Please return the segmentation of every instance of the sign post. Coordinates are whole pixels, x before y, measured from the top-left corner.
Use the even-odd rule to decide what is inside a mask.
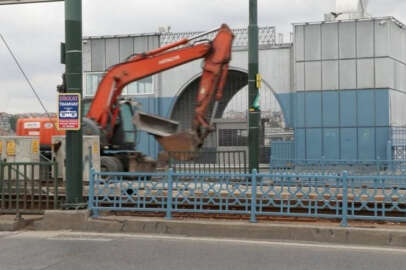
[[[63,52],[66,63],[65,67],[66,85],[67,96],[76,95],[79,99],[82,92],[82,0],[65,0],[65,44]],[[82,131],[80,128],[81,116],[80,103],[79,101],[77,119],[80,129],[67,131],[66,136],[66,182],[67,206],[76,208],[83,203],[83,146]]]
[[[261,86],[261,77],[258,73],[259,69],[258,42],[258,37],[257,0],[249,0],[249,44],[248,48],[249,66],[248,79],[249,95],[248,108],[249,112],[248,116],[249,120],[249,171],[251,172],[255,169],[259,170],[259,124],[261,115],[259,105],[259,89]]]

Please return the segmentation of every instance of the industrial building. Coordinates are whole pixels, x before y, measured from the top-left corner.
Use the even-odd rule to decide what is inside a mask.
[[[392,17],[377,18],[368,16],[364,5],[359,12],[342,12],[340,17],[333,13],[326,15],[324,21],[293,24],[293,42],[284,43],[278,40],[275,27],[261,27],[259,33],[260,40],[259,67],[263,80],[261,95],[262,104],[271,103],[271,99],[275,100],[282,112],[285,128],[294,130],[294,139],[285,147],[273,152],[272,158],[283,159],[290,150],[289,157],[299,160],[392,160],[392,146],[398,138],[393,138],[394,130],[399,134],[405,126],[406,100],[406,36],[405,25]],[[124,91],[124,95],[135,98],[144,111],[180,121],[182,130],[190,127],[201,72],[200,61],[190,63],[133,83]],[[89,97],[93,95],[104,72],[107,68],[124,60],[130,55],[150,50],[195,34],[165,32],[122,36],[104,36],[83,38],[84,94]],[[247,85],[248,63],[248,34],[246,29],[234,29],[236,37],[225,94],[216,118],[221,119],[230,100]],[[232,126],[222,121],[217,121],[217,132],[206,142],[205,147],[212,149],[223,149],[221,143],[225,141],[224,136],[240,135],[246,136],[247,122]],[[159,148],[154,139],[146,134],[140,134],[138,138],[138,149],[156,158]],[[225,143],[230,148],[237,147],[240,140],[230,140],[236,143]]]

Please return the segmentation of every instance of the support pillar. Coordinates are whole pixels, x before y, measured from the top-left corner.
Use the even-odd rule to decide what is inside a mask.
[[[82,95],[82,0],[65,0],[65,43],[66,79],[67,93],[78,93]],[[83,151],[82,147],[83,143],[82,138],[82,130],[77,131],[67,131],[66,136],[66,185],[67,205],[76,205],[83,202],[83,166],[82,161]]]

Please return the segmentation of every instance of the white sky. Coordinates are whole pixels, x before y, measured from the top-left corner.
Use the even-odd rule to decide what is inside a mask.
[[[83,0],[83,35],[130,34],[148,32],[156,32],[159,26],[170,25],[173,32],[207,30],[215,27],[224,22],[233,27],[242,27],[248,25],[248,0],[115,0],[111,1],[101,0]],[[64,40],[64,10],[62,1],[54,3],[0,6],[0,31],[12,47],[31,80],[50,111],[56,111],[56,85],[61,82],[60,78],[64,68],[59,62],[59,43]],[[259,10],[259,26],[265,26],[272,25],[277,27],[277,32],[290,33],[292,22],[321,21],[324,13],[334,10],[336,0],[258,0]],[[12,113],[23,112],[42,112],[40,105],[36,100],[2,43],[0,45],[0,112],[4,111]],[[369,13],[375,16],[393,16],[406,23],[406,16],[402,11],[406,10],[406,0],[370,0]]]

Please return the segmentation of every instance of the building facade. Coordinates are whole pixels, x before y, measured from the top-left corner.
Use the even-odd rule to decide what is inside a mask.
[[[260,27],[260,46],[259,58],[260,72],[263,78],[263,90],[272,93],[280,107],[285,127],[294,129],[294,146],[296,159],[367,160],[388,159],[388,141],[392,141],[392,129],[405,127],[406,71],[406,33],[404,25],[392,17],[294,24],[294,39],[292,43],[278,44],[274,27]],[[136,99],[144,111],[179,121],[182,129],[189,128],[192,120],[199,79],[201,75],[201,61],[198,60],[133,83],[126,88],[123,94]],[[85,38],[83,44],[84,92],[86,96],[92,96],[97,89],[97,85],[106,69],[132,55],[157,48],[197,33],[153,33],[140,35],[91,37]],[[222,118],[225,109],[232,98],[247,85],[248,61],[248,35],[246,29],[235,29],[236,38],[234,44],[230,71],[224,93],[224,98],[220,105],[216,118]],[[155,140],[145,133],[138,137],[137,149],[156,158],[159,148]],[[206,148],[218,148],[219,138],[212,135],[206,143]]]

